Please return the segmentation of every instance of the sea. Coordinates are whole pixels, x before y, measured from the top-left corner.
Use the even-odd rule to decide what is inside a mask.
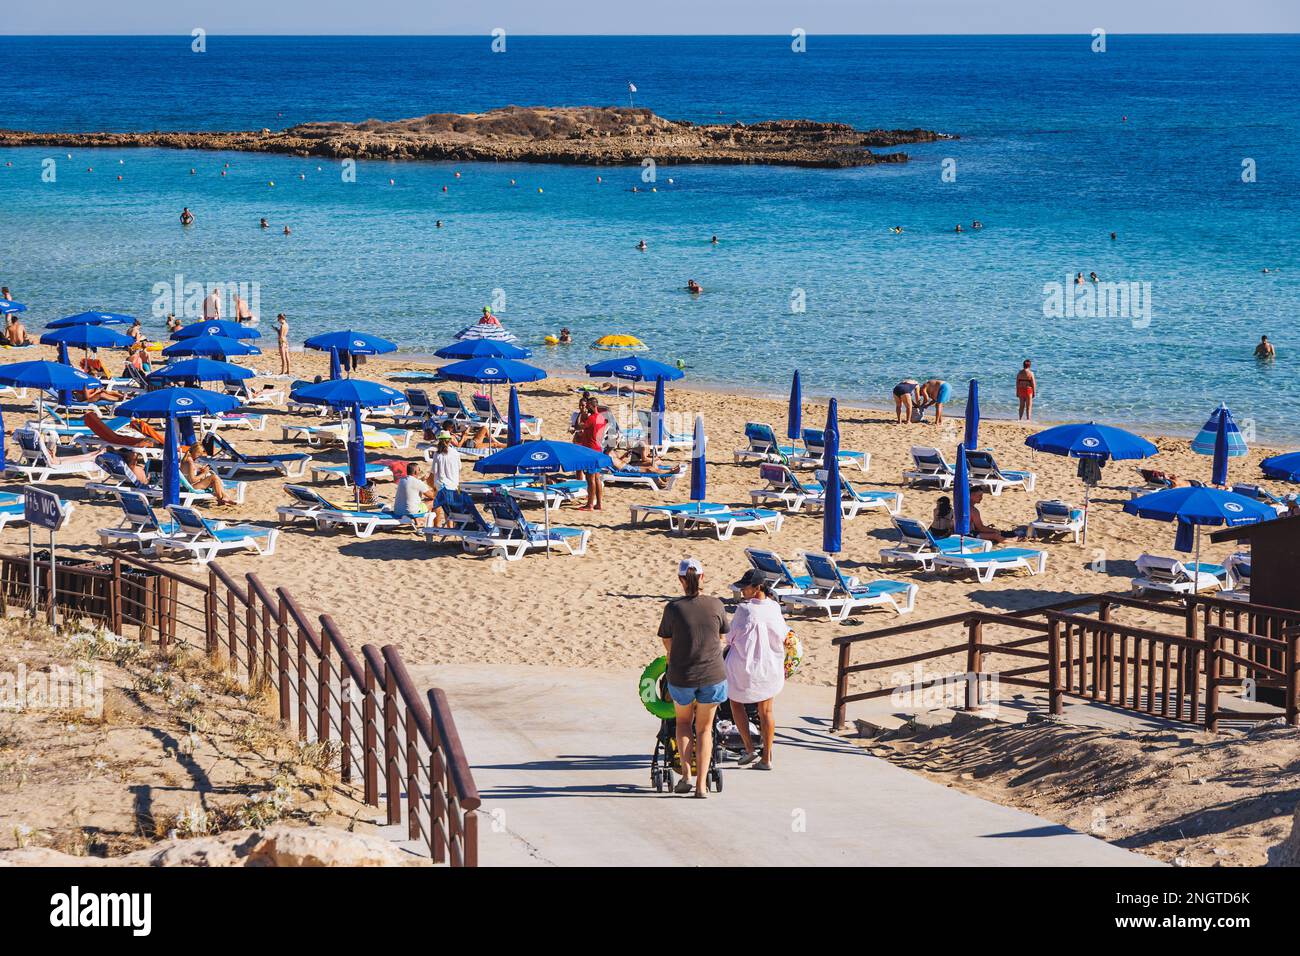
[[[603,356],[586,346],[604,333],[633,333],[698,385],[780,396],[798,368],[807,394],[863,406],[882,405],[901,378],[944,378],[959,397],[979,379],[984,415],[1015,416],[1015,371],[1029,358],[1038,374],[1040,418],[1115,422],[1166,435],[1195,432],[1219,402],[1227,402],[1249,439],[1300,444],[1300,95],[1300,36],[981,36],[555,37],[251,37],[0,37],[0,128],[68,131],[277,129],[312,120],[382,120],[519,105],[634,105],[696,123],[746,123],[786,117],[946,132],[959,139],[903,147],[909,163],[845,169],[688,165],[605,167],[463,163],[341,163],[320,158],[149,150],[0,149],[0,282],[29,307],[28,327],[92,307],[138,315],[155,330],[195,283],[243,283],[265,321],[284,311],[295,335],[352,327],[391,337],[414,356],[443,346],[488,304],[549,371],[570,371]],[[1276,343],[1275,361],[1253,358],[1261,334]],[[544,345],[562,326],[573,331],[573,346]],[[197,219],[189,229],[177,221],[186,205]]]

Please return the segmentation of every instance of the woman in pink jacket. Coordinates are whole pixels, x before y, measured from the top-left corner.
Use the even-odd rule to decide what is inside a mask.
[[[746,749],[746,754],[737,762],[742,766],[752,765],[759,770],[772,770],[774,734],[773,698],[783,689],[785,674],[785,642],[789,631],[777,601],[773,598],[770,584],[758,570],[750,569],[736,585],[742,592],[742,600],[733,616],[730,630],[725,636],[727,651],[724,662],[732,716]],[[756,752],[750,733],[746,704],[756,704],[762,738],[762,749]]]

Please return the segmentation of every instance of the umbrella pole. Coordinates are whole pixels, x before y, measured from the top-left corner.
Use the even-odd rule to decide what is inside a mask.
[[[1193,577],[1194,584],[1193,599],[1199,594],[1200,554],[1200,525],[1197,523],[1195,534],[1195,545]]]
[[[1085,482],[1085,501],[1082,534],[1082,543],[1085,547],[1087,543],[1087,537],[1089,517],[1090,491],[1090,486]]]
[[[551,553],[550,530],[550,512],[548,486],[549,474],[543,473],[543,503],[546,544],[545,552],[548,559]]]

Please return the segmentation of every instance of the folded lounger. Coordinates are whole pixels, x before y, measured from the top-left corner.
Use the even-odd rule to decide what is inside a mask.
[[[1032,575],[1041,574],[1045,569],[1047,552],[1022,548],[996,548],[982,553],[941,553],[933,558],[935,567],[975,571],[979,583],[990,583],[997,571],[1023,569]]]
[[[911,453],[914,464],[913,469],[903,471],[903,478],[911,485],[935,484],[941,489],[951,488],[955,475],[954,469],[937,448],[926,446],[912,446]]]
[[[1004,489],[1018,487],[1028,491],[1033,491],[1036,484],[1036,474],[1032,472],[1005,470],[1000,469],[991,453],[983,450],[973,450],[966,453],[971,486],[975,488],[985,488],[994,496],[1000,495]]]
[[[1224,566],[1205,562],[1196,565],[1191,562],[1185,563],[1176,558],[1144,554],[1137,559],[1138,576],[1132,580],[1132,590],[1136,593],[1154,592],[1180,595],[1197,593],[1201,591],[1222,589],[1228,582],[1228,571]]]
[[[1084,512],[1064,502],[1056,500],[1036,502],[1036,517],[1028,526],[1028,537],[1033,540],[1038,533],[1049,535],[1072,534],[1073,541],[1078,543],[1084,522]]]
[[[968,536],[963,537],[951,536],[937,539],[919,520],[895,515],[892,521],[901,538],[897,545],[882,549],[881,560],[885,562],[915,562],[920,564],[925,571],[933,570],[935,557],[941,554],[988,552],[993,544],[986,540]]]
[[[780,530],[784,517],[781,512],[758,508],[745,509],[728,509],[720,511],[689,511],[677,513],[675,531],[686,533],[703,527],[712,529],[719,540],[729,540],[736,530],[760,530],[770,534]]]
[[[178,529],[176,534],[157,538],[154,543],[155,549],[173,549],[186,551],[193,555],[196,565],[203,566],[222,552],[234,550],[254,550],[260,555],[273,555],[279,531],[248,524],[225,526],[218,522],[205,518],[192,508],[172,505],[168,509]]]
[[[508,494],[498,490],[488,500],[487,505],[493,517],[494,526],[489,533],[466,535],[463,540],[468,549],[489,551],[508,561],[519,560],[531,551],[561,549],[572,555],[580,556],[586,553],[590,535],[590,530],[551,525],[549,529],[528,520],[523,514],[517,501]]]
[[[781,446],[771,424],[750,422],[744,426],[744,433],[748,444],[747,448],[737,449],[733,452],[733,462],[739,463],[745,460],[756,460],[766,462],[788,460],[797,454],[797,449],[792,446]]]
[[[825,467],[825,429],[803,429],[802,436],[804,451],[793,458],[799,464],[820,468]],[[836,457],[841,466],[858,466],[865,474],[869,469],[871,456],[869,452],[840,449]]]
[[[910,613],[914,607],[918,586],[913,583],[879,580],[864,585],[856,579],[845,575],[833,559],[826,554],[815,552],[807,552],[804,559],[813,587],[805,592],[781,595],[781,602],[791,608],[805,610],[824,610],[832,621],[842,622],[858,609],[879,606],[891,607],[898,614]]]

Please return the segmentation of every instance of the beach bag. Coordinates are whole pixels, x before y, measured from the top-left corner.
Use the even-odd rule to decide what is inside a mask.
[[[786,679],[790,679],[800,668],[804,659],[804,649],[800,640],[794,631],[790,629],[785,640],[785,654],[784,671]]]

